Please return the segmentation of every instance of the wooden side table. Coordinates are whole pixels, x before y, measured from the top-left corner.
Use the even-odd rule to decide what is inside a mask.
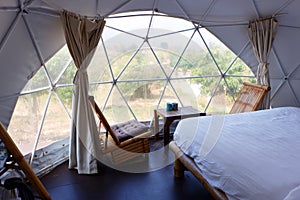
[[[177,111],[168,111],[165,109],[155,109],[154,112],[154,133],[156,137],[157,137],[159,130],[159,117],[162,117],[163,119],[164,124],[163,128],[164,140],[164,145],[167,145],[169,142],[169,127],[172,122],[177,119],[182,119],[192,117],[202,116],[206,114],[204,113],[203,113],[196,109],[191,106],[187,106],[189,107],[179,107]]]

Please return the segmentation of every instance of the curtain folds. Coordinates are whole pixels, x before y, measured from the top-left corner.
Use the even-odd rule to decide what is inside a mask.
[[[257,72],[256,77],[257,75],[257,82],[258,84],[270,86],[269,70],[269,66],[268,59],[272,46],[277,30],[278,22],[275,18],[271,17],[271,18],[260,19],[258,20],[250,21],[248,27],[248,33],[250,41],[259,64],[258,65]],[[263,102],[262,109],[266,109],[270,107],[270,91],[268,91]]]
[[[73,81],[74,85],[72,104],[72,117],[70,139],[69,166],[70,169],[77,169],[79,174],[90,174],[97,173],[97,155],[100,151],[99,136],[98,138],[97,127],[93,113],[89,105],[88,98],[89,84],[87,70],[99,41],[105,24],[105,20],[90,20],[85,17],[66,11],[61,12],[61,18],[65,34],[66,41],[71,55],[77,68],[77,71]]]

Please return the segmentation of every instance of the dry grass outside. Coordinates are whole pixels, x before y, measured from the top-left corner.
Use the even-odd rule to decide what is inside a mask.
[[[36,96],[32,95],[26,95],[19,98],[12,118],[9,126],[8,131],[16,144],[23,154],[26,154],[32,151],[35,141],[36,141],[41,124],[46,103],[47,95]],[[39,149],[69,136],[70,132],[70,120],[59,102],[55,98],[51,98],[50,104],[49,104],[41,132],[38,144],[37,149]]]

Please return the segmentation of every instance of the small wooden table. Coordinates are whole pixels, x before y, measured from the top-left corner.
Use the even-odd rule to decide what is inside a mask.
[[[155,109],[154,112],[154,132],[155,136],[157,136],[159,131],[159,117],[162,117],[163,119],[164,125],[163,129],[164,137],[164,145],[167,145],[169,142],[169,127],[172,122],[177,119],[182,119],[192,117],[202,116],[206,114],[204,113],[203,113],[196,109],[191,106],[187,106],[189,107],[179,107],[177,111],[168,111],[165,109]]]

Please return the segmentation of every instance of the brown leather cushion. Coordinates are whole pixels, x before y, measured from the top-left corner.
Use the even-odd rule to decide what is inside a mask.
[[[118,138],[120,142],[122,142],[133,137],[146,132],[148,129],[148,127],[142,123],[137,121],[138,120],[129,120],[129,121],[113,125],[112,127],[111,125],[112,130],[114,131]]]

